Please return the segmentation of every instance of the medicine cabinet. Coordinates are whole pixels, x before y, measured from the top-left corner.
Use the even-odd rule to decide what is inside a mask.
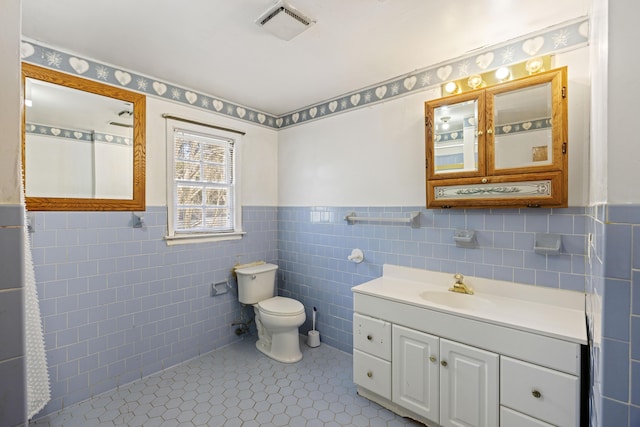
[[[563,67],[486,88],[425,102],[427,208],[566,207],[568,198],[567,105],[567,68]]]

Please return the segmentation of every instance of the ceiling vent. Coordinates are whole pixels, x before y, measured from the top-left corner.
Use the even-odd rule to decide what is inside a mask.
[[[290,5],[285,0],[281,0],[261,15],[255,22],[259,25],[279,38],[286,41],[290,40],[315,24],[316,21],[305,15]]]

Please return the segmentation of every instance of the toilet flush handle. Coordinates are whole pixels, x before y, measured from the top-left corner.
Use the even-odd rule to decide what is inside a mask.
[[[252,275],[251,278],[253,280],[257,279],[256,278],[256,275]]]

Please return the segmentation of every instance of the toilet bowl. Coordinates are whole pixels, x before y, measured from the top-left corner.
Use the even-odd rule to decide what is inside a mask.
[[[285,363],[293,363],[302,359],[299,343],[299,328],[304,322],[306,317],[303,305],[299,301],[289,298],[276,296],[253,305],[256,316],[256,323],[258,330],[258,339],[256,346],[261,352],[275,360]]]
[[[240,266],[235,268],[238,281],[238,296],[241,303],[253,306],[258,333],[256,348],[270,358],[285,363],[293,363],[302,359],[299,342],[299,328],[306,319],[304,307],[299,301],[290,298],[275,296],[275,276],[278,265],[264,263],[257,265],[252,265],[245,267]]]

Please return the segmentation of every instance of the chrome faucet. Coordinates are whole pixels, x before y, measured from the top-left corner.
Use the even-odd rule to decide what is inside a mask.
[[[453,287],[449,288],[449,291],[466,294],[472,295],[474,294],[473,290],[469,288],[466,284],[463,283],[464,276],[462,274],[458,273],[453,276],[455,280]]]

